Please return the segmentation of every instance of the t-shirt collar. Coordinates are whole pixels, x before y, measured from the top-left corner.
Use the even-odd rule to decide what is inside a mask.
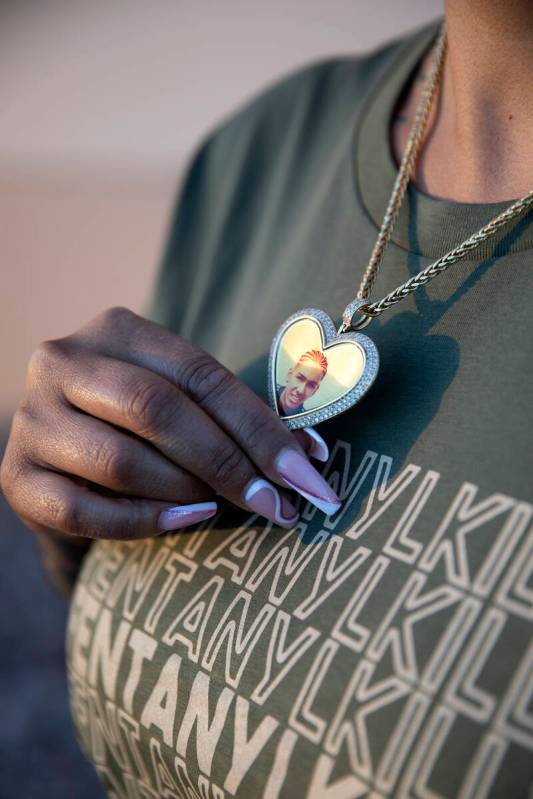
[[[424,56],[436,37],[440,26],[440,20],[404,39],[369,92],[369,98],[362,112],[354,138],[355,166],[354,178],[361,201],[378,230],[382,221],[398,169],[391,151],[389,134],[391,118],[398,99],[415,72]],[[401,207],[391,240],[400,247],[431,259],[436,259],[465,239],[510,205],[511,201],[486,204],[460,203],[436,199],[409,185]],[[533,247],[533,226],[530,214],[503,230],[497,238],[490,239],[469,255],[466,259],[478,260],[500,254],[509,254]]]

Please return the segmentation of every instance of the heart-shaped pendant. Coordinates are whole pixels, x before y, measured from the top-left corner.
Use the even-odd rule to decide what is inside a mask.
[[[338,333],[330,316],[319,309],[304,309],[292,315],[279,329],[273,341],[269,361],[269,399],[271,405],[290,430],[315,425],[345,411],[358,401],[369,388],[377,375],[379,360],[377,348],[370,338],[358,332]]]

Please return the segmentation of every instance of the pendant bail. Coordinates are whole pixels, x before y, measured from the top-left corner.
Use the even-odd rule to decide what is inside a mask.
[[[338,331],[339,335],[350,330],[360,330],[367,326],[375,316],[364,312],[368,307],[368,300],[356,299],[351,302],[345,309],[342,316],[342,323]]]

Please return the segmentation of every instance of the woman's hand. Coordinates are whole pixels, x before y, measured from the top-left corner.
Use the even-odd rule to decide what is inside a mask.
[[[30,358],[25,395],[15,414],[0,474],[0,481],[8,503],[31,529],[87,538],[137,539],[196,523],[216,513],[216,495],[262,515],[283,526],[293,526],[299,515],[279,486],[291,487],[329,514],[339,507],[339,499],[309,462],[306,453],[327,459],[327,448],[316,432],[292,434],[258,396],[209,354],[165,328],[140,317],[125,308],[110,308],[70,336],[42,343]]]

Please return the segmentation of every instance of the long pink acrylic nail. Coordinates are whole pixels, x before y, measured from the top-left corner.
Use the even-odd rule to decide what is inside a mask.
[[[256,478],[248,483],[243,493],[243,500],[252,510],[270,520],[281,526],[288,527],[292,527],[298,519],[299,515],[295,507],[284,497],[279,492],[272,484],[261,478]]]
[[[327,461],[329,457],[329,450],[325,441],[315,429],[311,427],[305,427],[303,430],[311,440],[311,448],[309,452],[309,456],[323,462]]]
[[[169,508],[161,512],[158,519],[158,527],[160,532],[164,532],[182,528],[192,525],[209,518],[216,514],[218,507],[216,502],[205,502],[178,506]]]
[[[321,510],[327,515],[331,515],[341,507],[341,500],[324,479],[309,462],[307,458],[294,449],[286,447],[279,454],[275,462],[275,468],[285,483]]]

